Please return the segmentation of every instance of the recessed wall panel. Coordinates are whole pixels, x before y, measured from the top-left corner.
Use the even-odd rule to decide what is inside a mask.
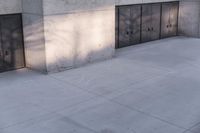
[[[152,8],[151,4],[144,4],[146,5],[142,5],[142,32],[141,30],[142,34],[141,33],[142,37],[142,42],[146,42],[151,41],[151,32],[152,28],[151,24],[152,18]]]
[[[151,38],[152,42],[154,40],[158,40],[160,37],[160,27],[161,23],[160,19],[161,15],[161,4],[152,4],[152,9],[151,13],[152,11],[151,18],[152,18],[151,23]]]
[[[129,35],[130,33],[130,45],[134,45],[140,43],[140,39],[141,23],[141,5],[135,5],[131,7],[131,27]]]
[[[124,7],[120,7],[119,10],[119,32],[118,30],[119,38],[119,44],[118,44],[119,46],[117,47],[123,47],[128,46],[130,45],[130,41],[131,25],[131,7],[129,6],[122,6]]]
[[[146,42],[159,39],[160,35],[160,14],[161,8],[160,4],[144,4],[142,7],[142,42]]]
[[[141,5],[135,5],[131,6],[123,6],[118,8],[118,38],[118,48],[128,46],[140,43],[140,34],[141,26],[140,28],[141,22]]]
[[[4,70],[3,61],[3,53],[2,44],[0,40],[0,72]],[[0,35],[0,39],[1,41],[1,37]]]
[[[21,16],[19,15],[8,15],[4,16],[0,16],[0,23],[1,41],[1,48],[2,60],[1,58],[2,66],[2,70],[0,71],[4,71],[16,69],[24,67],[25,63],[24,62],[24,51],[23,44],[22,29]]]
[[[170,15],[170,22],[171,26],[169,30],[169,34],[172,36],[176,36],[177,35],[178,21],[178,11],[179,9],[178,4],[179,3],[175,2],[171,4]]]
[[[161,38],[165,38],[175,36],[177,35],[178,21],[178,7],[179,3],[177,2],[172,2],[170,3],[163,3],[162,6],[162,16],[161,21],[162,19],[161,34]]]

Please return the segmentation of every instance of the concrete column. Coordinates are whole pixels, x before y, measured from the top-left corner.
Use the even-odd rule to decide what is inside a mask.
[[[45,43],[44,31],[43,12],[43,0],[22,0],[22,8],[23,20],[24,40],[25,50],[26,66],[29,68],[42,72],[47,72],[46,67],[46,62]]]

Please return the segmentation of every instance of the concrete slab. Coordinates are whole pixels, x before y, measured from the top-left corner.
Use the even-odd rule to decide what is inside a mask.
[[[170,73],[168,72],[170,71],[150,67],[136,63],[133,61],[128,60],[124,59],[115,59],[107,61],[104,63],[98,63],[99,65],[94,64],[89,67],[87,67],[75,70],[68,71],[61,73],[50,75],[58,79],[72,84],[82,89],[86,90],[95,94],[100,95],[106,96],[119,90],[125,90],[127,86],[138,83],[151,78],[156,77]]]
[[[105,101],[101,99],[95,99],[95,103],[94,101],[90,101],[80,105],[73,107],[73,109],[59,112],[61,114],[65,116],[68,116],[71,120],[79,122],[80,124],[90,128],[98,133],[120,133],[124,132],[129,133],[147,133],[145,132],[152,133],[167,133],[171,132],[182,133],[183,131],[184,130],[175,126],[149,116],[143,113],[135,111],[115,103],[109,101]]]
[[[143,87],[139,86],[142,88],[137,88],[138,86],[132,86],[131,91],[124,94],[115,98],[114,101],[115,101],[123,105],[125,105],[129,107],[152,115],[166,121],[171,122],[176,125],[187,129],[194,125],[200,121],[199,116],[200,107],[197,99],[198,99],[200,91],[199,89],[200,87],[199,79],[193,77],[198,77],[196,76],[192,77],[192,75],[187,74],[189,73],[193,73],[189,71],[187,72],[182,77],[182,74],[171,74],[165,77],[157,78],[153,79],[151,83],[143,83]],[[196,73],[197,75],[200,73]]]
[[[0,129],[0,131],[7,133],[44,133],[58,133],[56,132],[63,133],[95,133],[94,131],[87,127],[82,126],[82,125],[77,122],[72,120],[67,117],[62,116],[58,115],[49,114],[49,115],[44,116],[39,119],[31,121],[25,122],[27,123],[20,124],[16,126],[11,127],[13,128]]]
[[[199,133],[200,131],[200,123],[199,123],[195,125],[189,129],[186,133]]]
[[[0,118],[1,116],[0,123],[0,127],[1,129],[10,127],[15,125],[21,123],[25,122],[31,119],[39,117],[47,113],[47,112],[38,107],[34,105],[28,104],[22,104],[24,105],[14,107],[6,108],[0,110]]]

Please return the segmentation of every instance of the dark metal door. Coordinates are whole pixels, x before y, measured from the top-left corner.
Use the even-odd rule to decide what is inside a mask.
[[[178,8],[179,4],[176,2],[173,2],[169,3],[163,3],[162,6],[162,19],[161,34],[161,38],[171,37],[177,35],[178,19]]]
[[[119,35],[118,34],[119,40],[118,44],[119,42],[118,46],[119,45],[118,47],[122,47],[129,46],[130,44],[130,38],[131,28],[130,30],[131,26],[131,7],[129,6],[122,6],[124,7],[119,7],[119,23],[118,21],[119,25],[119,31],[118,29]]]
[[[21,16],[19,15],[8,15],[6,16],[1,16],[1,28],[0,26],[1,34],[2,49],[3,57],[3,63],[5,71],[7,70],[16,69],[24,67],[24,53],[23,44],[22,29]]]
[[[160,37],[160,27],[161,21],[160,23],[161,11],[161,4],[152,4],[151,17],[152,18],[151,21],[151,40],[158,40]]]
[[[159,39],[160,35],[160,20],[161,14],[160,16],[161,9],[161,5],[159,4],[146,4],[142,6],[142,42],[146,42]]]
[[[118,12],[119,16],[118,17],[118,36],[118,46],[119,48],[136,44],[140,43],[140,36],[141,12],[141,5],[135,5],[131,6],[125,6],[119,7]]]
[[[134,5],[132,6],[131,7],[131,23],[130,38],[130,44],[133,45],[140,43],[141,37],[140,38],[141,34],[140,32],[141,30],[141,5]]]
[[[151,33],[152,27],[151,29],[152,25],[151,27],[152,15],[152,8],[151,4],[144,4],[146,5],[142,5],[142,29],[141,33],[142,31],[142,35],[141,39],[142,37],[142,42],[146,42],[151,41]]]
[[[176,36],[177,35],[178,25],[178,14],[179,6],[178,2],[174,2],[171,4],[170,13],[170,22],[169,35],[172,36]]]
[[[162,20],[161,25],[161,38],[164,38],[169,37],[169,33],[170,19],[170,8],[171,4],[169,3],[163,3],[162,6],[162,13],[161,22]]]
[[[4,71],[4,64],[3,61],[4,63],[3,59],[4,61],[3,52],[1,40],[1,32],[0,35],[0,72],[3,71]]]

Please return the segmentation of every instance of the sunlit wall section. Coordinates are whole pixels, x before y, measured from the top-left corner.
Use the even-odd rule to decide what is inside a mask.
[[[59,1],[51,0],[44,0],[44,20],[45,34],[46,52],[46,56],[47,66],[48,72],[55,72],[64,70],[79,66],[87,63],[111,58],[114,55],[115,47],[115,0],[80,0],[63,0],[65,1],[57,0]]]
[[[23,22],[24,38],[25,52],[26,66],[31,69],[43,72],[46,72],[46,62],[45,45],[44,32],[43,13],[43,4],[42,6],[43,0],[22,0],[23,14]]]
[[[180,3],[179,21],[179,34],[181,35],[193,37],[200,37],[200,1],[198,0],[181,0]]]

